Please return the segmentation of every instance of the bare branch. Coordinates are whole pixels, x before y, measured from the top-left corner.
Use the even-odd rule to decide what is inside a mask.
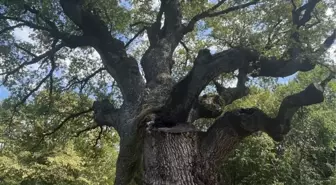
[[[143,21],[139,21],[137,22],[136,22],[130,25],[130,28],[132,28],[139,25],[144,25],[144,27],[148,26],[152,23]]]
[[[80,47],[85,46],[92,46],[98,43],[98,40],[91,36],[81,36],[73,35],[66,33],[60,32],[55,24],[56,23],[51,22],[48,18],[43,17],[36,9],[31,9],[30,7],[32,13],[36,14],[36,16],[44,21],[48,27],[42,26],[29,21],[27,21],[21,18],[2,15],[0,13],[0,19],[8,20],[12,20],[18,22],[22,22],[19,25],[30,27],[30,28],[38,30],[46,31],[50,33],[50,35],[57,39],[61,39],[63,40],[65,45],[72,48]]]
[[[226,0],[222,0],[220,1],[215,5],[209,9],[199,14],[198,14],[192,18],[186,27],[184,32],[186,33],[191,31],[193,30],[195,25],[198,21],[207,17],[210,13],[211,12],[215,10],[221,6]]]
[[[56,67],[55,57],[54,54],[49,57],[51,62],[51,70],[52,70],[50,75],[49,78],[49,103],[50,107],[53,101],[53,92],[54,84],[53,73],[56,69],[57,65]],[[55,39],[52,44],[52,46],[51,46],[53,50],[55,50],[57,42],[60,40],[56,39]]]
[[[48,74],[32,89],[30,89],[28,93],[22,98],[21,98],[19,102],[15,104],[15,105],[13,109],[14,114],[18,109],[18,107],[25,103],[27,99],[31,96],[37,91],[38,91],[43,84],[48,80],[46,79],[50,79],[50,84],[49,88],[50,92],[49,91],[50,100],[51,102],[53,83],[53,74],[56,69],[56,64],[54,60],[54,54],[62,47],[57,47],[56,42],[57,44],[58,40],[55,40],[52,44],[52,49],[45,53],[49,53],[49,56],[42,61],[45,62],[49,59],[51,62],[51,68]],[[14,74],[16,71],[15,72],[11,71],[11,73],[5,73],[6,75],[4,79],[4,83],[6,83],[8,76],[9,75]],[[22,68],[15,68],[19,70]],[[41,56],[42,55],[35,57],[37,58]],[[43,56],[46,54],[42,54]]]
[[[32,56],[36,58],[37,57],[39,57],[27,49],[23,47],[22,47],[18,44],[15,43],[14,46],[23,51]]]
[[[104,130],[102,126],[100,126],[100,132],[98,133],[98,137],[96,138],[94,147],[98,146],[99,143],[98,142],[100,141]]]
[[[21,98],[20,102],[19,102],[14,106],[17,107],[26,102],[27,99],[34,93],[38,90],[39,90],[43,83],[45,83],[48,78],[52,78],[50,77],[52,76],[55,69],[55,66],[53,66],[49,72],[35,87],[36,88],[31,89],[28,94],[27,94],[22,98]]]
[[[54,81],[52,73],[49,77],[49,100],[51,105],[53,98],[53,91],[54,85],[53,87],[54,83]],[[55,67],[56,66],[51,67],[54,69]]]
[[[296,10],[297,7],[295,2],[293,1],[295,0],[291,0],[292,5],[294,10]]]
[[[133,38],[128,41],[125,45],[125,48],[127,48],[136,38],[146,30],[145,26],[144,28],[140,29],[133,37]]]
[[[59,32],[57,26],[56,27],[55,23],[51,22],[49,18],[45,17],[44,16],[44,15],[40,13],[40,11],[33,7],[31,7],[27,4],[22,5],[24,6],[25,10],[31,12],[33,14],[35,14],[38,19],[42,19],[54,32]]]
[[[189,59],[190,60],[191,59],[190,55],[190,51],[186,44],[182,41],[180,41],[181,46],[182,45],[186,52],[186,56],[185,65],[187,65]]]
[[[215,118],[221,114],[222,108],[222,107],[226,106],[230,104],[234,101],[248,95],[249,91],[249,90],[245,85],[246,82],[248,78],[246,72],[244,69],[240,69],[240,71],[238,75],[238,79],[237,86],[234,88],[226,88],[224,87],[216,81],[215,80],[213,81],[215,85],[217,91],[219,95],[205,95],[200,98],[199,99],[193,106],[191,110],[189,115],[188,122],[192,123],[195,120],[201,118]]]
[[[224,10],[208,14],[210,15],[206,17],[214,17],[222,15],[235,11],[242,9],[243,9],[252,5],[254,5],[258,3],[260,1],[258,0],[253,0],[253,1],[243,4],[231,7]]]
[[[315,14],[314,15],[315,19],[316,17],[316,22],[313,23],[309,25],[305,24],[307,25],[305,25],[307,29],[309,29],[319,24],[320,22],[321,24],[321,21],[319,17]]]
[[[32,60],[24,62],[17,67],[10,71],[5,72],[1,73],[0,74],[1,75],[5,75],[4,80],[3,78],[3,83],[4,85],[7,81],[9,76],[14,74],[18,72],[23,68],[26,66],[31,65],[37,63],[43,59],[49,59],[45,57],[49,57],[53,55],[58,51],[65,45],[62,44],[60,44],[54,47],[50,50],[40,55],[33,58]]]
[[[265,49],[268,50],[272,48],[273,42],[272,44],[274,33],[274,32],[278,26],[279,26],[282,21],[282,19],[279,19],[276,23],[276,24],[271,27],[271,30],[267,37],[267,41],[265,45]]]
[[[334,71],[329,71],[329,74],[320,84],[323,89],[325,89],[326,85],[333,79],[336,79],[336,70]]]
[[[183,34],[185,34],[193,30],[196,23],[200,20],[205,18],[214,17],[227,14],[231,12],[236,11],[256,4],[260,1],[258,0],[254,0],[250,2],[243,4],[231,7],[221,11],[213,12],[215,10],[222,5],[225,1],[226,0],[221,0],[215,5],[211,8],[193,17],[183,31]]]
[[[75,79],[69,81],[65,88],[65,90],[67,90],[74,86],[74,85],[78,84],[82,84],[81,87],[84,87],[90,80],[91,79],[98,74],[103,71],[106,70],[104,67],[102,67],[100,68],[84,78],[80,80],[76,78],[73,78]]]
[[[55,127],[52,131],[44,133],[43,136],[48,136],[53,134],[63,127],[67,122],[76,118],[83,115],[93,111],[93,108],[92,108],[79,112],[71,114],[64,119],[59,125]]]
[[[77,132],[76,133],[75,137],[79,137],[82,133],[92,130],[93,130],[99,127],[98,125],[92,125],[90,126],[85,128]]]
[[[160,32],[162,32],[161,27],[161,22],[164,11],[164,3],[162,3],[161,2],[160,7],[158,14],[157,14],[155,22],[151,24],[152,25],[146,27],[147,29],[147,33],[149,40],[152,46],[153,45],[157,43],[159,38],[160,38]]]
[[[88,46],[94,46],[98,44],[99,42],[95,37],[91,36],[83,35],[84,36],[73,35],[63,34],[59,34],[61,35],[57,35],[57,37],[61,38],[63,42],[65,45],[66,46],[70,48],[74,48]]]
[[[54,31],[53,30],[45,27],[43,26],[38,25],[29,21],[27,21],[18,17],[5,16],[5,15],[0,14],[0,21],[1,19],[4,20],[10,20],[20,22],[26,26],[27,26],[33,29],[42,30],[50,32]]]
[[[49,72],[37,85],[34,89],[30,90],[30,92],[22,98],[20,102],[19,103],[15,105],[15,109],[26,101],[31,95],[37,91],[48,78],[50,79],[50,85],[49,90],[50,90],[49,94],[50,100],[50,102],[52,97],[53,81],[53,74],[56,69],[56,64],[54,59],[54,55],[61,47],[57,47],[56,43],[57,45],[58,39],[54,40],[51,46],[53,48],[49,51],[52,51],[48,57],[48,58],[51,62],[51,68]],[[47,51],[46,53],[48,53]]]

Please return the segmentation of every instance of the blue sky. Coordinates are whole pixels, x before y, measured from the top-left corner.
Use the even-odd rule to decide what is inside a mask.
[[[29,39],[30,29],[26,28],[22,28],[24,29],[15,29],[14,31],[14,35],[17,40],[20,40],[29,42],[33,42],[33,41],[30,37]],[[0,85],[0,100],[1,100],[9,96],[10,94],[10,93],[7,89]]]
[[[0,100],[5,98],[9,96],[9,93],[6,88],[2,87],[1,85],[0,87]]]

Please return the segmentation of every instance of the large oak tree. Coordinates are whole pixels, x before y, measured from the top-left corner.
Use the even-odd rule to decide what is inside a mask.
[[[120,149],[117,164],[115,184],[125,185],[134,182],[141,184],[218,184],[222,181],[217,174],[217,168],[242,139],[258,131],[263,131],[276,141],[281,141],[290,130],[290,123],[293,116],[300,107],[319,103],[324,100],[323,91],[326,85],[333,77],[335,69],[325,60],[325,53],[332,45],[336,37],[335,22],[327,14],[328,6],[332,8],[335,2],[318,0],[264,1],[254,0],[250,1],[238,0],[198,1],[160,0],[156,9],[153,1],[104,1],[74,0],[14,1],[3,1],[0,7],[1,47],[0,72],[2,83],[12,92],[13,114],[8,120],[10,124],[20,112],[20,106],[34,98],[36,93],[42,89],[48,89],[49,95],[45,110],[54,111],[53,104],[57,101],[52,92],[75,91],[83,98],[95,96],[99,98],[87,110],[84,105],[70,110],[66,109],[69,113],[59,124],[50,126],[50,130],[43,133],[42,139],[58,131],[70,120],[93,113],[95,124],[80,128],[78,134],[88,130],[107,126],[115,129],[120,137]],[[324,81],[313,83],[300,92],[284,98],[275,117],[270,116],[257,108],[244,108],[223,112],[222,108],[249,94],[248,81],[264,78],[285,77],[314,69],[318,64],[331,71]],[[33,40],[29,43],[16,40],[12,31],[21,27],[31,28]],[[211,42],[217,46],[216,53],[206,48],[198,48],[203,44],[197,44],[206,33],[211,31]],[[237,80],[236,87],[225,87],[218,79],[224,75],[234,75]],[[205,130],[200,130],[192,124],[203,118],[213,118],[213,123]],[[177,66],[181,72],[182,63],[191,68],[180,79],[175,71]],[[216,94],[200,93],[207,87],[218,90]],[[176,56],[182,47],[185,51],[186,61]],[[92,51],[97,52],[100,60],[93,60]],[[130,23],[130,29],[125,26]],[[140,44],[141,40],[147,44]]]

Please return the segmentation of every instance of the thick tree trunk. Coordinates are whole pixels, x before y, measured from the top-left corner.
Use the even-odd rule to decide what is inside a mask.
[[[149,185],[203,185],[208,184],[214,185],[219,184],[215,167],[215,165],[212,160],[205,159],[201,152],[201,139],[204,133],[196,131],[177,132],[161,131],[156,130],[146,134],[144,142],[144,153],[143,157],[144,165],[144,184]]]

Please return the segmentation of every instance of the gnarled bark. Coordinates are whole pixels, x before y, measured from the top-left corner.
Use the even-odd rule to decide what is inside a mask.
[[[149,185],[165,185],[169,184],[184,185],[203,185],[210,184],[217,185],[218,181],[215,165],[213,160],[204,157],[200,149],[200,144],[203,133],[196,130],[185,132],[181,131],[172,133],[168,130],[163,132],[157,130],[146,135],[144,142],[145,142],[144,149],[144,184]]]

